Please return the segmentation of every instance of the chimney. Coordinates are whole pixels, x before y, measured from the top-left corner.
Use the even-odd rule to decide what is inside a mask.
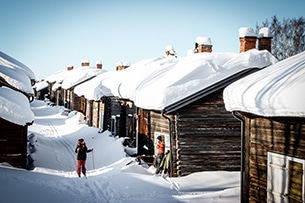
[[[264,27],[259,30],[258,39],[258,50],[269,50],[267,51],[271,52],[271,45],[272,37],[270,31],[268,27]]]
[[[122,63],[123,69],[125,69],[129,67],[130,65],[130,63],[126,61]]]
[[[68,71],[73,70],[73,65],[68,65],[67,68]]]
[[[102,69],[102,63],[99,61],[97,61],[96,64],[96,68],[98,69]]]
[[[202,37],[198,37],[196,38],[195,47],[195,52],[193,53],[200,53],[207,52],[211,53],[212,51],[212,42],[210,37],[200,36]]]
[[[82,60],[81,63],[81,67],[89,67],[90,65],[90,64],[89,60]]]
[[[240,45],[240,53],[245,52],[252,49],[256,48],[256,46],[257,36],[252,28],[247,27],[243,27],[239,29]]]
[[[118,62],[114,65],[116,65],[116,71],[120,71],[124,69],[123,63],[119,61],[120,62]]]

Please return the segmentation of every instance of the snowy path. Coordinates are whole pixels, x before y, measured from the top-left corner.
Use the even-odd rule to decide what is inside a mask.
[[[172,178],[163,178],[152,174],[153,170],[142,167],[135,162],[128,165],[134,158],[125,156],[122,138],[112,137],[110,132],[98,133],[98,129],[88,126],[81,122],[82,117],[73,111],[68,115],[61,115],[62,109],[58,107],[49,107],[40,102],[34,102],[32,109],[35,115],[35,123],[29,127],[29,133],[34,133],[36,137],[35,147],[36,151],[32,154],[34,160],[35,170],[29,171],[8,167],[0,163],[0,182],[6,187],[0,187],[1,202],[24,202],[65,203],[69,202],[78,203],[86,202],[95,203],[105,202],[116,203],[128,203],[141,202],[152,203],[156,202],[161,203],[191,202],[226,203],[239,202],[239,172],[223,172],[223,171],[192,174],[186,177]],[[87,162],[87,173],[88,179],[78,177],[76,173],[76,156],[74,152],[77,141],[80,137],[84,138],[89,148],[94,148],[94,155],[95,169],[93,168],[92,153],[88,153]]]

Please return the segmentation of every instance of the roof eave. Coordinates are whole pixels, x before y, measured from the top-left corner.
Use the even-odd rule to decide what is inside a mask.
[[[245,70],[244,70],[233,75],[220,81],[209,86],[179,101],[175,102],[175,103],[165,107],[162,111],[165,114],[171,113],[185,106],[211,94],[223,88],[224,88],[230,84],[246,76],[259,70],[262,70],[259,68],[249,68]]]

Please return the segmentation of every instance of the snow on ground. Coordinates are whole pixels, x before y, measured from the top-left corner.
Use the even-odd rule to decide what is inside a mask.
[[[240,173],[219,171],[194,173],[184,177],[164,178],[153,174],[154,169],[145,165],[140,165],[131,157],[127,157],[124,151],[123,138],[113,137],[110,132],[98,133],[98,129],[87,126],[82,114],[73,111],[68,114],[63,107],[52,107],[41,101],[36,100],[30,104],[35,116],[35,123],[29,127],[29,133],[35,133],[35,150],[32,154],[35,166],[34,170],[30,171],[11,167],[5,163],[0,163],[1,202],[55,202],[59,203],[96,202],[173,202],[211,202],[226,203],[239,202],[240,184]],[[94,149],[93,153],[88,154],[87,159],[88,179],[78,178],[76,172],[76,161],[74,151],[78,138],[84,138],[88,147]]]

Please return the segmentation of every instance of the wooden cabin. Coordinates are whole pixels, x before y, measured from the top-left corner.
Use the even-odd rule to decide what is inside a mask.
[[[165,137],[166,150],[171,150],[171,155],[172,165],[171,176],[185,176],[191,173],[203,171],[215,171],[219,170],[230,171],[240,171],[241,153],[240,123],[225,109],[222,94],[224,88],[228,85],[236,80],[257,70],[258,69],[247,69],[221,81],[165,108],[161,111],[153,111],[142,109],[138,109],[138,130],[139,142],[138,151],[139,155],[143,154],[154,155],[154,144],[158,135],[161,135]],[[147,147],[146,151],[142,150]]]
[[[24,126],[13,123],[2,118],[0,118],[0,132],[1,130],[0,137],[0,162],[6,162],[15,167],[22,168],[26,168],[27,154],[27,130],[28,126],[26,125]]]
[[[42,80],[42,81],[39,82],[35,84],[36,85],[33,87],[35,99],[36,98],[40,100],[44,100],[46,99],[46,95],[49,95],[48,88],[48,83]]]
[[[242,129],[241,133],[242,141],[241,193],[241,202],[264,202],[305,202],[305,174],[305,97],[303,93],[304,86],[305,66],[305,52],[299,54],[279,62],[236,82],[225,89],[224,94],[225,102],[227,110],[233,112],[234,117],[238,119],[241,123]]]
[[[241,186],[243,190],[243,202],[278,202],[285,199],[291,202],[302,202],[304,199],[304,190],[305,150],[305,118],[281,117],[264,117],[242,112],[234,114],[241,119],[243,127],[242,135],[243,145],[243,169],[242,171],[244,178]]]

